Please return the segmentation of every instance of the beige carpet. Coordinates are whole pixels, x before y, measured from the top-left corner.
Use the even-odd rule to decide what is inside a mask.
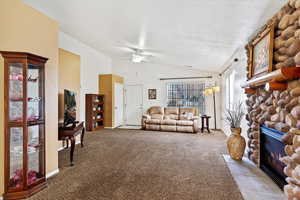
[[[63,151],[59,153],[60,173],[56,176],[48,180],[48,188],[33,196],[31,200],[43,199],[56,200],[148,200],[240,200],[242,197],[222,157],[222,153],[225,153],[225,136],[221,133],[198,135],[192,134],[161,132],[156,132],[136,130],[122,130],[105,130],[86,134],[84,148],[76,147],[75,154],[75,167],[69,167],[69,151]]]

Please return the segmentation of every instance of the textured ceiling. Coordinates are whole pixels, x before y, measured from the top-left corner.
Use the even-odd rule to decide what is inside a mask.
[[[219,71],[235,50],[237,48],[244,44],[252,33],[278,10],[287,0],[83,0],[22,0],[26,3],[55,19],[59,22],[61,30],[96,49],[105,53],[116,59],[122,59],[130,54],[117,47],[121,45],[130,44],[140,48],[150,49],[160,54],[151,58],[149,62],[183,66],[192,66],[199,69],[207,71]]]

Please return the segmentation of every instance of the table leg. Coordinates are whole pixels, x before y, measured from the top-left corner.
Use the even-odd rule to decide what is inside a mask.
[[[201,125],[202,123],[201,129],[201,133],[205,132],[204,131],[204,120],[205,119],[201,118]]]
[[[206,126],[208,133],[210,133],[209,124],[209,118],[207,118],[206,121]]]
[[[71,139],[71,145],[70,158],[71,166],[74,166],[73,161],[73,156],[75,148],[75,137],[71,137],[70,141]]]
[[[67,144],[66,149],[70,148],[69,147],[69,140],[68,139],[64,140],[66,141],[66,146]]]
[[[84,140],[85,128],[82,129],[81,138],[81,147],[83,147],[84,146],[83,141]]]

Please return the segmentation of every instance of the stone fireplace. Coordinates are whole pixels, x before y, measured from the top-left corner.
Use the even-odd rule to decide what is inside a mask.
[[[282,187],[284,184],[284,191],[289,200],[293,200],[300,199],[300,78],[300,0],[288,0],[287,4],[266,23],[246,47],[248,59],[248,64],[247,68],[248,74],[248,78],[247,83],[243,86],[247,95],[246,106],[247,104],[247,113],[246,118],[248,122],[248,127],[247,134],[249,139],[248,144],[248,157],[268,174]],[[267,28],[274,25],[274,46],[272,54],[272,72],[268,72],[258,77],[251,77],[252,57],[253,42],[260,38]],[[272,85],[277,87],[264,87]],[[282,181],[284,178],[286,182]]]
[[[300,80],[288,81],[288,89],[283,91],[273,91],[269,92],[262,88],[257,88],[255,94],[248,95],[248,99],[246,101],[248,114],[247,112],[246,118],[249,126],[247,132],[249,140],[248,143],[248,157],[255,163],[265,171],[266,171],[264,165],[268,158],[269,149],[263,146],[266,137],[262,129],[267,128],[274,131],[268,133],[275,138],[280,136],[280,142],[283,146],[276,146],[274,154],[277,152],[276,158],[277,156],[285,165],[283,170],[287,183],[284,187],[285,194],[290,197],[297,195],[300,200]],[[281,181],[280,186],[286,184]],[[275,178],[267,172],[273,179]],[[282,149],[284,149],[284,154],[282,153]],[[279,174],[282,176],[279,169]],[[276,183],[279,183],[275,180]]]
[[[280,159],[286,156],[286,154],[284,150],[285,146],[285,145],[282,141],[283,136],[287,133],[285,133],[281,132],[274,129],[271,129],[261,125],[260,130],[260,168],[273,179],[273,180],[281,189],[288,183],[284,180],[286,179],[286,175],[284,173],[284,167],[286,166]]]

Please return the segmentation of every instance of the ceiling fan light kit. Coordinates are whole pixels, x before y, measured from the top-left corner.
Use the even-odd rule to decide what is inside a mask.
[[[145,57],[136,53],[133,53],[132,56],[132,62],[135,63],[141,63],[143,60],[144,58]]]

